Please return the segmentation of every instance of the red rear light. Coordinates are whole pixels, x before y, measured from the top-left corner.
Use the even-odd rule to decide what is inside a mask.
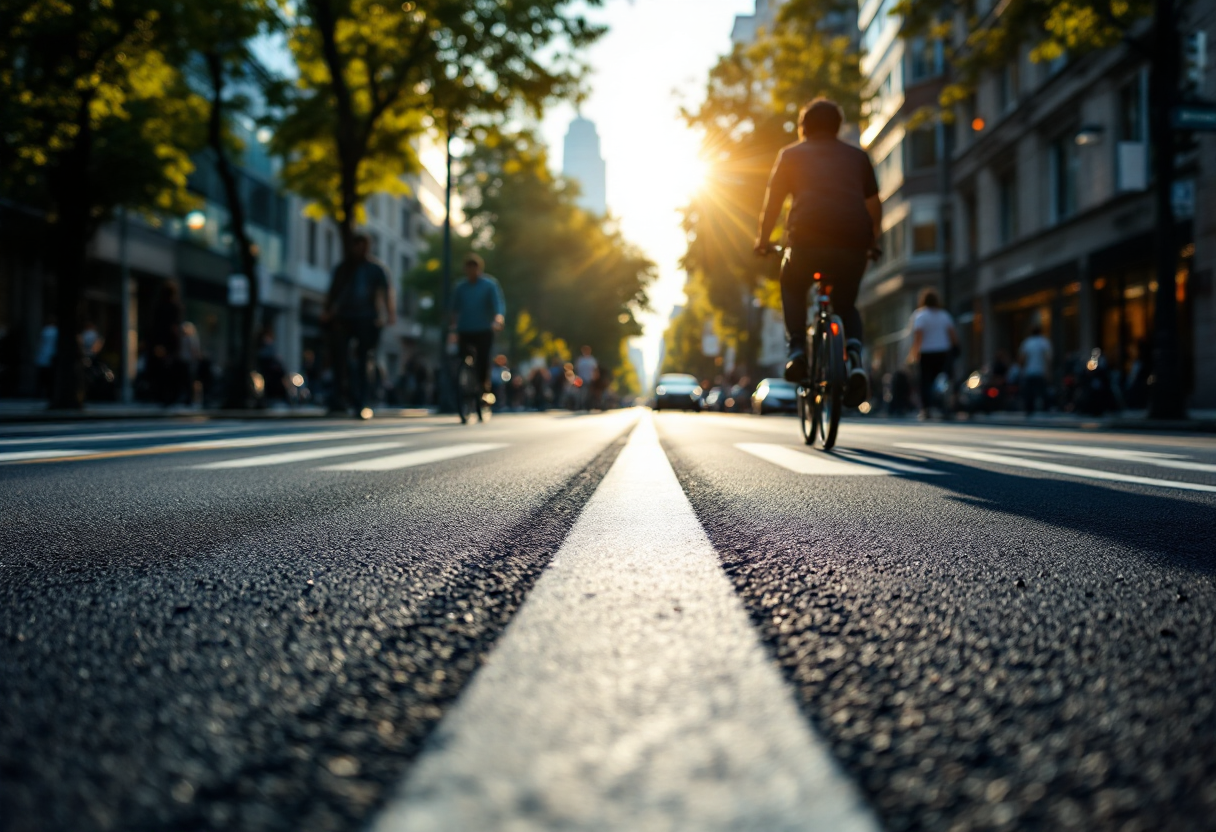
[[[988,388],[987,394],[989,398],[995,398],[999,396],[999,390],[996,388]]]
[[[840,334],[840,330],[838,322],[833,321],[830,325],[832,335],[836,336]]]

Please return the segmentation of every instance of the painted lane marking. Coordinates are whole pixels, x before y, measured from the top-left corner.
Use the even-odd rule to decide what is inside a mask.
[[[54,450],[48,449],[44,450],[20,451],[0,453],[0,462],[35,461],[47,458],[60,458],[86,454],[88,451],[72,450]]]
[[[323,467],[317,470],[328,471],[356,471],[361,472],[394,470],[451,459],[506,447],[504,443],[469,443],[415,451]]]
[[[199,428],[201,429],[185,430],[148,431],[123,433],[83,434],[73,434],[50,437],[20,438],[0,438],[0,446],[17,446],[58,443],[80,443],[142,439],[162,437],[210,435],[232,430],[231,428]]]
[[[1099,447],[1080,445],[1067,445],[1005,441],[999,441],[994,444],[1021,451],[1037,451],[1055,454],[1066,454],[1155,466],[1165,468],[1206,472],[1216,472],[1216,464],[1199,463],[1190,461],[1183,455],[1162,453],[1130,449]]]
[[[398,794],[372,826],[374,832],[449,832],[453,830],[555,830],[613,832],[686,829],[710,832],[745,829],[869,832],[879,825],[798,710],[789,689],[757,637],[659,443],[652,416],[646,414],[488,658],[435,731]]]
[[[198,470],[216,470],[271,466],[338,456],[352,455],[405,447],[406,443],[398,442],[366,443],[365,444],[308,449],[298,451],[248,457],[244,457],[197,465],[188,467]]]
[[[418,427],[367,430],[353,430],[269,435],[252,437],[242,437],[166,445],[108,451],[72,451],[68,457],[63,455],[26,461],[47,463],[66,461],[85,461],[165,454],[290,444],[300,444],[338,439],[409,434],[432,431],[436,428]]]
[[[898,473],[925,474],[934,475],[941,473],[930,469],[838,449],[830,453],[800,451],[783,445],[763,443],[737,443],[735,447],[754,456],[799,474],[819,476],[890,476]]]
[[[1216,493],[1216,486],[1143,477],[1065,465],[951,446],[913,443],[899,443],[900,447],[957,457],[974,461],[1024,468],[1075,477],[1139,485],[1212,493]]]

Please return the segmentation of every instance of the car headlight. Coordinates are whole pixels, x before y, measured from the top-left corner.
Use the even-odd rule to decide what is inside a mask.
[[[768,388],[764,388],[755,392],[755,397],[757,401],[762,401],[768,396],[769,390]]]
[[[658,386],[656,389],[656,394],[660,396],[666,394],[666,389],[662,386]]]
[[[695,397],[702,395],[702,389],[698,386],[693,388],[691,395]]]

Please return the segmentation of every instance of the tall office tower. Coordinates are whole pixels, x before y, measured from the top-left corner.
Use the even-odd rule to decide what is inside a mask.
[[[563,175],[578,181],[581,191],[579,205],[589,211],[601,215],[606,213],[606,168],[600,147],[600,140],[594,123],[580,115],[572,121],[564,140]]]

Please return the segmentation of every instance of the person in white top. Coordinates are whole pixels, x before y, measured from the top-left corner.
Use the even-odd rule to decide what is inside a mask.
[[[1024,395],[1025,411],[1028,417],[1034,414],[1039,397],[1045,397],[1048,374],[1052,359],[1052,349],[1050,341],[1044,336],[1042,326],[1037,324],[1033,328],[1030,336],[1025,339],[1019,349],[1019,359],[1021,366],[1021,383]]]
[[[911,326],[913,342],[909,355],[909,363],[919,363],[919,387],[921,403],[921,418],[927,418],[933,398],[933,386],[936,379],[941,373],[949,371],[953,351],[959,343],[952,316],[940,306],[939,295],[932,289],[925,289],[921,296],[920,305],[912,315]],[[946,415],[944,405],[941,412]]]

